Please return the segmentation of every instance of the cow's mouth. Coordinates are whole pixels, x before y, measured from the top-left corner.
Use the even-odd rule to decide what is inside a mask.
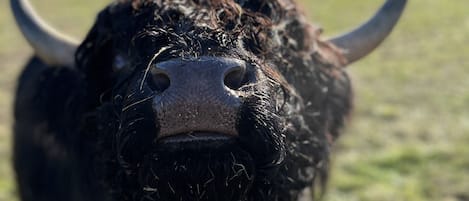
[[[180,133],[162,137],[157,140],[157,144],[161,147],[167,151],[188,150],[217,149],[235,143],[237,137],[232,134],[216,132],[208,131],[192,131],[190,132]]]

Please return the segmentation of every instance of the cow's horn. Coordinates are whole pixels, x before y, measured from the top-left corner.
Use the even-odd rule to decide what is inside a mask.
[[[345,51],[343,52],[348,61],[348,63],[352,63],[362,58],[370,53],[388,36],[399,19],[408,0],[388,0],[377,13],[367,22],[350,32],[328,40]]]
[[[28,0],[10,0],[12,10],[17,23],[22,33],[34,50],[38,57],[51,66],[61,66],[74,67],[74,54],[78,44],[75,40],[60,33],[47,24],[36,14]]]

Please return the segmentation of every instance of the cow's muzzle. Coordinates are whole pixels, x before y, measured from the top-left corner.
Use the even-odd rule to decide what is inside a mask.
[[[156,112],[160,129],[157,138],[160,141],[171,142],[216,141],[232,138],[238,136],[238,132],[236,128],[238,112],[241,105],[241,88],[245,85],[253,82],[254,78],[246,69],[246,63],[242,60],[214,57],[199,57],[199,58],[187,60],[181,59],[176,59],[157,63],[152,67],[151,72],[152,78],[150,82],[151,88],[156,91],[156,95],[154,99],[153,106]]]

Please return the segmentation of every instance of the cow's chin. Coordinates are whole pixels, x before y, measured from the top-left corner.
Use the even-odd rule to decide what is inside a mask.
[[[250,189],[254,180],[255,166],[250,154],[238,146],[235,140],[234,140],[212,147],[196,143],[204,143],[202,142],[193,142],[189,147],[198,147],[196,149],[179,146],[171,143],[167,144],[161,143],[157,144],[151,154],[146,155],[141,165],[137,171],[137,177],[141,192],[136,200],[173,200],[196,201],[238,201],[245,200],[246,195]]]
[[[120,129],[113,129],[115,135],[97,135],[99,144],[95,153],[102,153],[102,156],[93,156],[100,164],[94,166],[105,167],[96,174],[104,176],[102,184],[109,196],[116,200],[129,201],[146,200],[151,201],[228,201],[269,200],[275,196],[271,190],[285,179],[278,176],[277,171],[285,156],[285,144],[282,129],[285,124],[275,115],[267,109],[271,107],[253,101],[240,109],[237,128],[237,136],[221,133],[217,131],[196,130],[187,134],[174,134],[160,138],[154,137],[157,132],[152,118],[141,118],[141,112],[130,113],[125,115],[129,120],[125,121]],[[197,141],[187,137],[196,137]]]

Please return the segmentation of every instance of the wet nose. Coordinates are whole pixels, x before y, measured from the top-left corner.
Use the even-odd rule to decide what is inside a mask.
[[[250,82],[245,62],[240,60],[234,59],[215,57],[201,57],[199,58],[190,60],[176,59],[162,62],[155,64],[151,70],[151,75],[150,87],[157,92],[154,99],[154,107],[158,116],[160,127],[159,137],[165,137],[183,133],[203,131],[235,136],[237,135],[236,126],[236,118],[241,102],[238,92],[242,86]]]
[[[196,60],[189,61],[179,60],[174,60],[162,62],[157,64],[151,69],[152,73],[151,87],[158,92],[163,93],[172,85],[178,89],[176,90],[189,90],[186,88],[178,88],[178,86],[187,84],[194,85],[201,85],[198,87],[205,87],[214,89],[226,87],[233,90],[236,90],[240,88],[246,80],[246,66],[244,62],[239,60],[223,58],[217,58],[203,57]],[[181,93],[181,91],[173,91],[170,93]]]

